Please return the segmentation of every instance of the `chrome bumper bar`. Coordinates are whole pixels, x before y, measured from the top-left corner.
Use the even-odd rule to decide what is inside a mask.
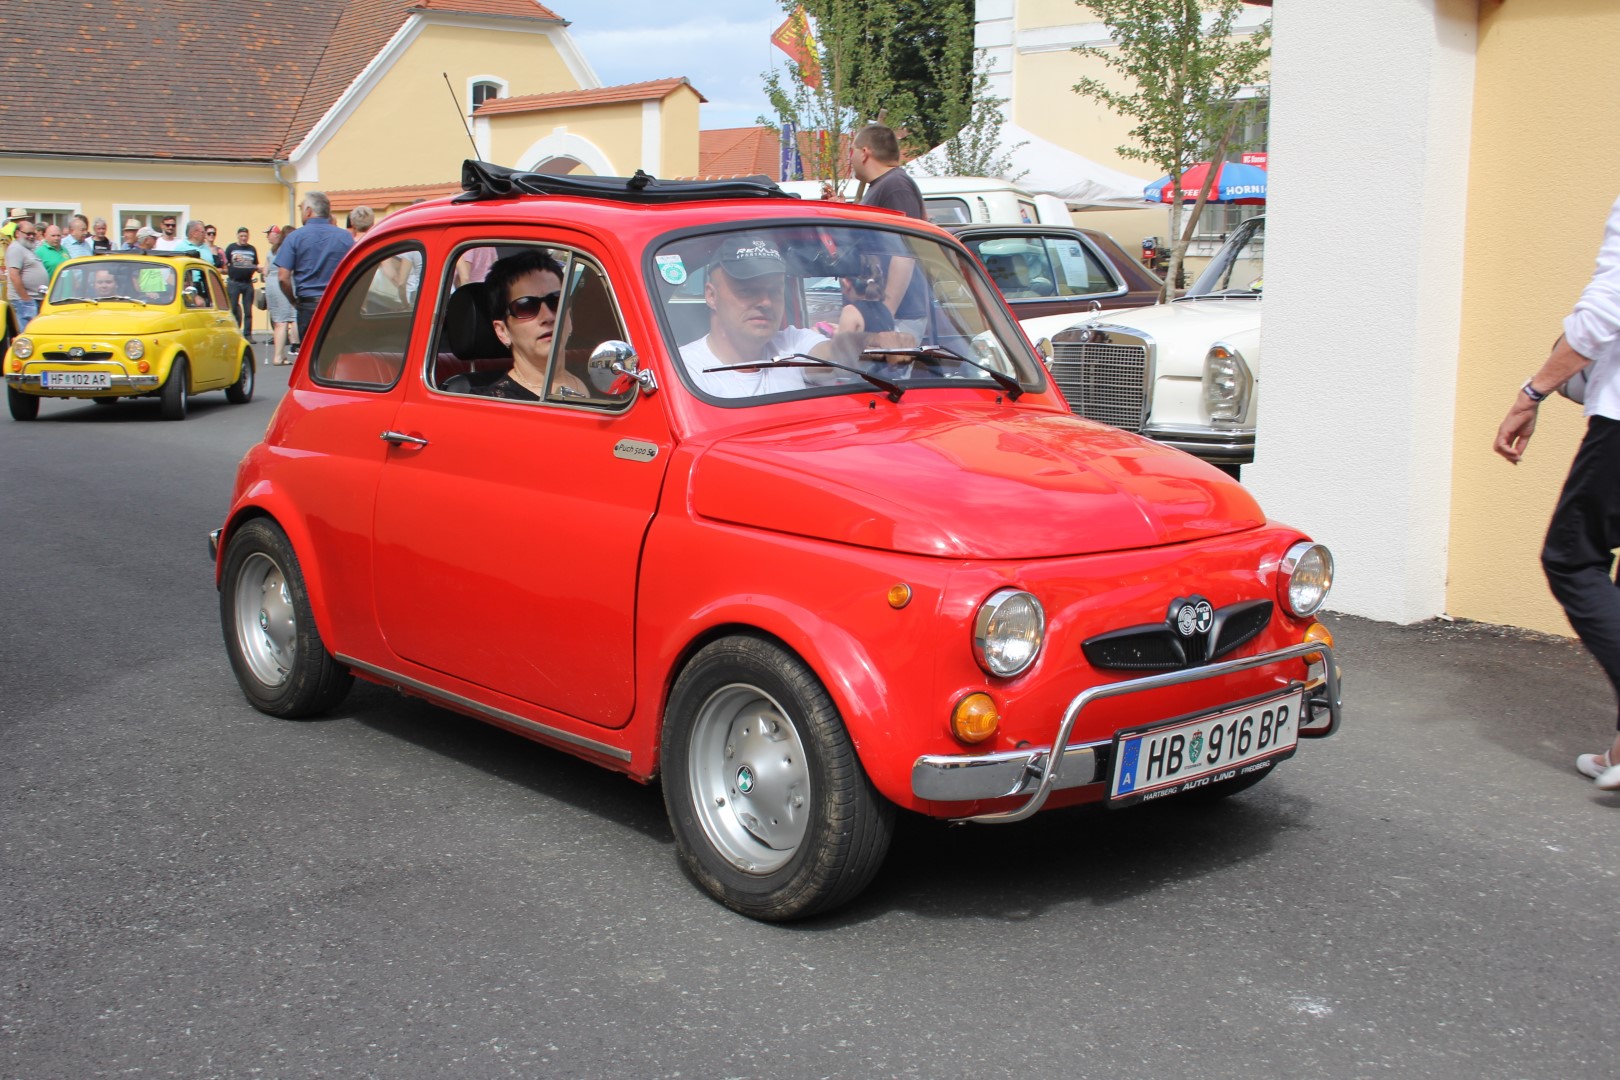
[[[219,543],[223,530],[221,529],[214,529],[208,535],[208,540],[209,556],[210,562],[217,562],[218,556]]]
[[[1065,710],[1052,745],[1066,747],[1054,764],[1049,746],[980,755],[923,755],[914,762],[911,789],[918,798],[948,802],[977,801],[1029,794],[1027,801],[1016,809],[961,819],[983,823],[1009,823],[1024,820],[1040,810],[1053,791],[1103,782],[1098,769],[1098,749],[1112,746],[1112,739],[1069,746],[1069,738],[1083,709],[1098,700],[1200,681],[1313,654],[1321,654],[1322,675],[1304,685],[1311,714],[1324,705],[1330,714],[1326,725],[1301,725],[1300,737],[1328,737],[1339,727],[1341,706],[1338,672],[1330,647],[1320,643],[1303,643],[1263,654],[1204,666],[1091,687],[1073,698]]]
[[[160,380],[156,375],[143,376],[109,375],[109,387],[41,387],[41,374],[6,374],[5,378],[7,385],[18,387],[28,386],[42,389],[48,393],[79,393],[118,388],[145,389],[154,389],[159,386]]]

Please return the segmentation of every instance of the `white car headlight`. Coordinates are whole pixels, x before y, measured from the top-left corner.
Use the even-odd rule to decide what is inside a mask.
[[[1028,668],[1038,655],[1044,639],[1044,612],[1038,600],[1031,593],[1012,589],[1003,589],[993,593],[981,606],[975,619],[974,646],[976,660],[984,670],[993,675],[1004,677],[1014,676]]]
[[[1332,586],[1334,566],[1331,554],[1324,545],[1301,540],[1290,548],[1279,565],[1278,588],[1279,599],[1287,611],[1298,617],[1307,617],[1321,608]]]
[[[1237,351],[1223,344],[1216,344],[1208,352],[1205,362],[1203,381],[1203,391],[1206,408],[1213,419],[1238,420],[1246,413],[1253,385],[1252,375],[1246,363]]]
[[[133,338],[125,341],[123,349],[125,354],[128,359],[135,360],[141,359],[144,355],[144,344],[142,340],[138,338]]]
[[[33,344],[30,338],[22,335],[13,340],[11,347],[12,355],[19,359],[26,359],[32,356],[33,350]]]

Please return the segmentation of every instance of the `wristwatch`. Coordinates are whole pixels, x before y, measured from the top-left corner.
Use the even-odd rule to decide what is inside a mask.
[[[1542,393],[1536,390],[1532,384],[1533,380],[1527,379],[1520,390],[1533,402],[1538,404],[1545,400],[1551,396],[1551,392]]]

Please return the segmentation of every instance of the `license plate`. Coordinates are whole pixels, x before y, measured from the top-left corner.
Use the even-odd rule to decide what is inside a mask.
[[[42,372],[42,385],[48,389],[107,389],[111,387],[111,374],[106,372],[52,372]]]
[[[1119,733],[1115,738],[1113,773],[1109,791],[1109,805],[1120,806],[1188,791],[1265,769],[1294,752],[1298,738],[1298,723],[1304,703],[1303,691],[1297,691],[1200,718]]]

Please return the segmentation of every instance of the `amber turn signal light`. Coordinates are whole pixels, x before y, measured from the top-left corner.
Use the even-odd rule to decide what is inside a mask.
[[[991,738],[998,731],[1000,718],[995,702],[987,693],[977,692],[964,697],[952,712],[952,733],[963,743],[976,744]]]
[[[893,608],[898,610],[905,607],[910,601],[912,594],[910,587],[902,582],[890,587],[887,594],[887,602]]]
[[[143,360],[137,363],[137,369],[142,374],[147,374],[150,370],[150,364]]]
[[[1315,643],[1319,642],[1330,647],[1333,645],[1333,638],[1330,631],[1320,622],[1313,622],[1302,639],[1303,643]],[[1308,653],[1303,658],[1309,663],[1315,663],[1323,661],[1323,653]]]

